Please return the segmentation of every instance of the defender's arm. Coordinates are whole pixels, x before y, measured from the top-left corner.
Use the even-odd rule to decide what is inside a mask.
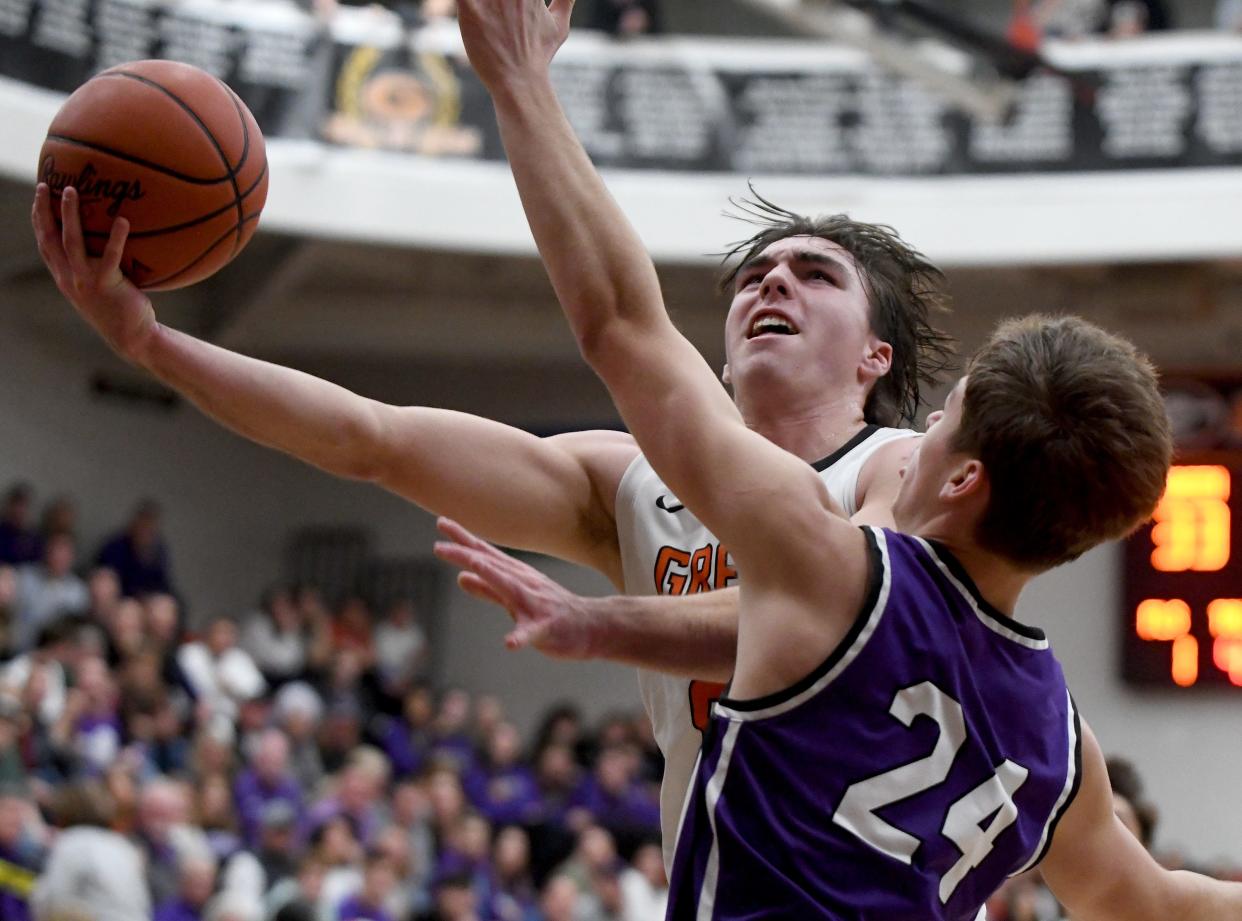
[[[556,0],[547,8],[541,0],[464,0],[459,6],[461,30],[472,65],[492,94],[506,150],[535,240],[583,355],[607,385],[628,426],[663,480],[732,551],[739,562],[761,557],[777,564],[766,572],[792,574],[808,569],[806,555],[787,551],[822,543],[833,528],[822,481],[809,466],[749,430],[709,367],[666,316],[655,269],[640,239],[608,192],[570,126],[554,94],[549,73],[550,60],[568,32],[570,1]],[[856,544],[860,585],[865,558],[861,534],[838,518],[842,543]]]
[[[1115,815],[1104,759],[1093,733],[1083,724],[1083,783],[1078,795],[1057,828],[1053,844],[1041,866],[1042,874],[1058,900],[1080,921],[1216,921],[1228,918],[1242,918],[1242,884],[1223,882],[1185,871],[1169,871],[1159,866]]]

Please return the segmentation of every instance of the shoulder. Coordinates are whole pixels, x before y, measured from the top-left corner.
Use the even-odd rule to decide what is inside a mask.
[[[549,440],[562,450],[569,454],[579,463],[590,478],[597,492],[610,503],[627,469],[640,454],[638,445],[628,432],[605,430],[591,430],[550,436]]]
[[[907,462],[919,443],[922,433],[901,429],[882,429],[873,436],[877,441],[861,467],[859,486],[863,488],[872,480],[891,474],[895,476],[898,470]]]

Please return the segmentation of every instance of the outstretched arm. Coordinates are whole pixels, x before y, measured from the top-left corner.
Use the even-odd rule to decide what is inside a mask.
[[[219,423],[260,444],[280,450],[335,475],[374,482],[434,512],[452,514],[493,539],[593,566],[619,582],[619,562],[612,511],[616,485],[636,450],[630,437],[616,432],[577,433],[545,439],[485,419],[439,409],[392,406],[370,400],[307,374],[229,351],[159,324],[149,298],[123,277],[118,267],[128,228],[125,218],[117,219],[102,259],[89,259],[83,244],[76,190],[65,189],[61,209],[63,231],[57,229],[47,186],[39,185],[32,216],[40,252],[61,292],[118,355],[150,372]]]
[[[1083,783],[1076,799],[1057,828],[1053,844],[1040,869],[1058,901],[1079,921],[1215,921],[1242,917],[1242,884],[1221,882],[1191,872],[1167,870],[1158,865],[1115,815],[1104,758],[1094,734],[1083,724]]]
[[[822,576],[822,566],[811,564],[800,548],[824,544],[827,490],[811,467],[747,429],[734,405],[694,347],[674,328],[665,311],[655,270],[644,246],[609,193],[572,130],[553,92],[549,71],[551,59],[567,35],[572,0],[478,0],[460,0],[459,21],[470,62],[492,95],[504,144],[536,243],[583,355],[606,384],[627,425],[663,480],[731,550],[739,562],[772,561],[763,571],[775,577]],[[861,536],[848,527],[855,539],[861,587],[865,560]],[[748,571],[748,585],[756,585],[757,568]]]
[[[449,519],[440,518],[438,527],[445,540],[436,543],[436,556],[462,569],[457,582],[470,595],[503,607],[515,624],[505,640],[508,649],[534,648],[551,657],[570,660],[603,659],[685,677],[723,682],[733,675],[736,653],[738,618],[738,589],[725,589],[688,597],[632,596],[587,597],[574,594],[529,565],[506,554]]]

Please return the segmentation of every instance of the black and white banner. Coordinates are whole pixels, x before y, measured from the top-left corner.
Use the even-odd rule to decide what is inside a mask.
[[[966,175],[1242,165],[1242,40],[1180,35],[1154,49],[1134,41],[1121,54],[1103,45],[1070,53],[1076,82],[1051,73],[1029,77],[1007,119],[993,123],[971,119],[929,89],[872,67],[858,54],[809,42],[728,42],[697,40],[614,43],[600,35],[573,37],[553,66],[558,92],[589,152],[599,166],[673,171],[894,176]],[[239,5],[208,0],[0,0],[0,75],[67,94],[98,70],[130,60],[160,56],[192,63],[226,80],[247,101],[268,136],[319,139],[335,144],[403,151],[422,156],[499,160],[504,158],[489,100],[467,65],[454,26],[410,30],[393,13],[344,7],[328,23],[277,2]]]

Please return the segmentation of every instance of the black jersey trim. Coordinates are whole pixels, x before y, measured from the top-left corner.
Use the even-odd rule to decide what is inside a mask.
[[[976,602],[980,612],[1008,630],[1035,641],[1046,641],[1047,637],[1043,630],[1021,622],[997,609],[984,598],[962,564],[945,545],[933,539],[925,538],[927,543],[941,562],[948,568]]]
[[[868,439],[878,430],[879,426],[875,424],[867,424],[847,442],[831,454],[814,462],[811,466],[818,472],[822,472],[836,463]]]
[[[866,595],[858,613],[847,633],[833,649],[822,663],[801,679],[785,689],[757,698],[739,700],[722,696],[715,701],[719,706],[740,712],[752,712],[777,706],[805,692],[836,666],[854,645],[874,614],[884,580],[884,561],[874,532],[869,528],[861,528],[866,538],[868,550],[868,585]]]
[[[1083,743],[1081,719],[1078,708],[1070,693],[1069,700],[1072,707],[1076,742],[1074,755],[1075,775],[1069,794],[1050,820],[1046,839],[1042,848],[1028,869],[1036,866],[1044,859],[1052,845],[1058,824],[1076,799],[1082,785],[1083,765]]]

